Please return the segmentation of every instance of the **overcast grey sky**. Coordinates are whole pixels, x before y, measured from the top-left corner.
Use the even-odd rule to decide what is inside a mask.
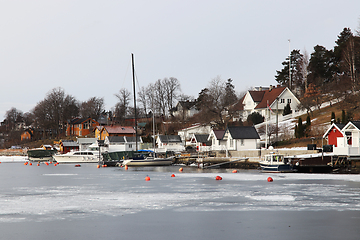
[[[196,97],[198,93],[209,84],[210,80],[218,76],[225,80],[232,77],[237,92],[243,91],[252,86],[265,86],[277,84],[274,79],[276,71],[282,69],[282,63],[289,54],[289,46],[288,39],[291,39],[291,49],[306,50],[310,54],[316,44],[332,49],[339,34],[345,26],[354,31],[359,28],[360,1],[352,0],[335,1],[331,0],[304,0],[300,1],[282,0],[255,0],[251,1],[233,0],[180,0],[130,0],[101,0],[0,0],[0,76],[1,82],[0,121],[10,108],[14,107],[24,112],[29,111],[54,88],[61,87],[80,101],[84,101],[95,96],[104,98],[107,110],[114,106],[117,100],[114,95],[122,88],[132,89],[131,82],[131,53],[135,54],[135,66],[139,85],[144,86],[166,77],[175,77],[181,82],[182,93]]]

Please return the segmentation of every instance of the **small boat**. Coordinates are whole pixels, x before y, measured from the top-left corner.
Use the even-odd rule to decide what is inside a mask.
[[[53,156],[57,151],[58,150],[51,148],[36,148],[34,149],[29,149],[27,152],[28,157],[29,161],[40,162],[53,160]]]
[[[84,151],[77,151],[69,152],[65,154],[55,154],[53,157],[57,163],[98,163],[100,159],[100,156],[98,151],[91,151],[88,150]]]
[[[132,159],[129,159],[123,160],[122,165],[125,166],[143,166],[141,167],[148,166],[167,166],[172,165],[175,159],[174,156],[163,158],[156,157],[154,152],[149,150],[139,150]]]
[[[284,157],[284,155],[276,154],[271,154],[269,155],[265,155],[264,160],[262,161],[260,161],[260,165],[261,169],[265,172],[294,172],[293,167],[290,163],[287,158]]]

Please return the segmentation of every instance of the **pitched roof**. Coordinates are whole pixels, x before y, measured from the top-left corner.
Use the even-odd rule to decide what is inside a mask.
[[[136,138],[135,137],[131,137],[127,136],[126,138],[125,136],[126,142],[133,142],[131,143],[137,142],[135,140]],[[137,141],[138,143],[142,142],[142,140],[141,136],[137,136]]]
[[[197,142],[204,143],[208,142],[208,140],[209,134],[194,134],[196,141]]]
[[[223,138],[225,131],[226,130],[213,130],[214,133],[217,139],[220,140]]]
[[[135,134],[135,130],[131,127],[127,126],[104,126],[105,130],[110,134]]]
[[[124,136],[107,136],[109,142],[112,143],[125,143],[125,141]]]
[[[271,105],[276,99],[286,88],[287,87],[277,87],[279,88],[274,88],[270,90],[265,90],[260,92],[264,92],[264,94],[261,100],[257,106],[256,105],[255,109],[266,108],[267,108],[267,104]]]
[[[181,142],[181,137],[178,135],[160,135],[157,137],[159,137],[161,142],[164,143],[181,143],[182,141]]]
[[[351,121],[351,122],[354,126],[360,130],[360,121]]]
[[[74,118],[76,119],[72,119],[70,122],[70,124],[74,125],[75,124],[79,124],[84,122],[90,119],[92,121],[97,122],[93,119],[89,118]]]
[[[233,139],[260,139],[259,135],[254,126],[229,126],[227,129],[231,135]]]
[[[234,104],[232,110],[236,111],[240,111],[244,110],[244,106],[243,102],[245,97],[244,95],[235,105]]]
[[[341,131],[345,126],[345,124],[341,124],[333,123],[324,134],[323,137],[324,138],[330,133],[331,129],[336,128],[338,129],[341,134],[343,132]]]
[[[79,147],[79,144],[77,142],[71,141],[62,141],[62,145],[65,147]]]
[[[255,102],[261,102],[264,96],[265,92],[266,91],[249,91],[249,93],[254,101]]]

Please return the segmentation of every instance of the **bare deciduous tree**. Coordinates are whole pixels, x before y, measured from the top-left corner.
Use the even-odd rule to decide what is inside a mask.
[[[116,104],[114,114],[115,112],[115,117],[116,121],[121,122],[123,122],[128,112],[129,105],[131,96],[131,93],[126,89],[124,88],[120,89],[120,90],[118,94],[116,94],[114,95],[118,98],[119,102]]]
[[[62,88],[54,88],[46,95],[45,99],[39,102],[32,111],[34,115],[34,119],[37,127],[43,129],[45,135],[45,130],[49,130],[54,136],[58,136],[63,132],[67,122],[73,118],[79,116],[79,104],[75,97],[66,94]]]
[[[98,120],[98,119],[101,114],[105,109],[104,104],[104,99],[102,98],[93,97],[88,100],[81,103],[80,108],[80,115],[84,118],[89,117],[93,119]]]

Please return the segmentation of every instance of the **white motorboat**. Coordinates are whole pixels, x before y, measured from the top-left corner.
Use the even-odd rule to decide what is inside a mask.
[[[275,154],[271,154],[269,155],[265,155],[264,160],[259,162],[262,170],[268,172],[294,172],[293,167],[290,163],[287,158],[284,157],[284,155]]]
[[[53,155],[53,159],[54,158],[56,162],[61,163],[98,163],[100,159],[98,151],[91,151],[88,150],[84,151],[77,151],[69,152],[65,154],[57,154]]]

